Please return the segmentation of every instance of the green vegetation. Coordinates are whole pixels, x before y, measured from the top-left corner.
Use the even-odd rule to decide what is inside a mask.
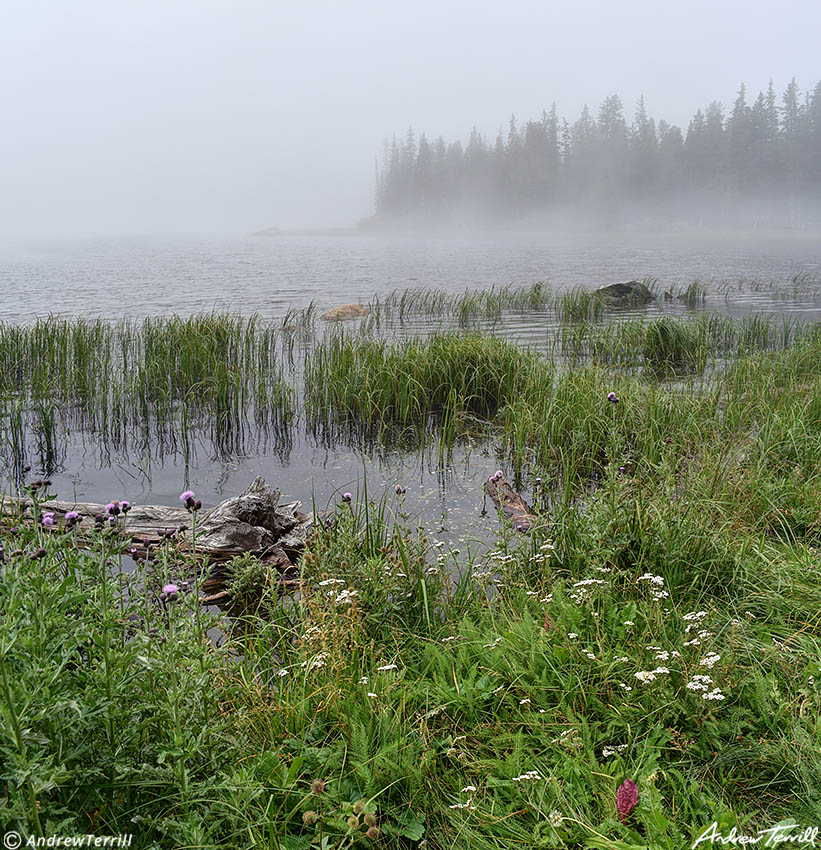
[[[788,817],[809,826],[821,817],[821,570],[821,384],[818,379],[821,338],[817,326],[780,332],[757,320],[741,323],[705,316],[679,323],[575,324],[589,355],[584,362],[560,361],[479,335],[442,334],[396,344],[335,332],[308,357],[304,391],[311,414],[370,424],[382,418],[406,427],[447,410],[493,422],[523,486],[540,476],[533,495],[542,519],[528,537],[503,529],[491,550],[459,552],[415,531],[400,494],[338,503],[332,522],[321,522],[301,562],[303,585],[299,594],[281,594],[269,569],[249,556],[236,561],[232,585],[236,616],[200,614],[193,588],[162,597],[163,584],[188,579],[193,567],[169,540],[133,573],[122,572],[115,530],[94,531],[86,549],[77,546],[76,530],[50,530],[7,513],[2,526],[0,665],[0,821],[27,834],[134,833],[134,847],[341,848],[374,846],[443,848],[586,847],[631,850],[687,847],[711,823],[751,835]],[[186,344],[126,351],[126,374],[146,373]],[[639,805],[621,824],[615,790],[628,777],[638,783]],[[21,374],[61,388],[60,375],[39,373],[32,357]],[[109,332],[89,324],[76,345],[95,346]],[[606,358],[600,351],[605,331],[625,349]],[[70,367],[64,380],[80,387],[79,367]]]

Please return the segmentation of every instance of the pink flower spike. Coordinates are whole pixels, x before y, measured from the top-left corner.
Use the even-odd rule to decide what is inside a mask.
[[[638,803],[638,789],[636,783],[630,779],[626,779],[619,787],[617,793],[617,808],[621,817],[622,823],[626,824],[626,817]]]

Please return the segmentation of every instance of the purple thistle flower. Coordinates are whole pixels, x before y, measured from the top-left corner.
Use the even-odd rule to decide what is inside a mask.
[[[395,490],[396,494],[399,495],[405,493],[405,488],[404,488],[400,485],[396,485]]]
[[[497,480],[501,480],[503,477],[503,471],[500,469],[496,471],[495,476]]]
[[[615,403],[619,402],[619,399],[614,391],[610,391],[607,395],[607,400],[610,402]]]
[[[626,824],[626,817],[638,803],[638,789],[636,783],[630,779],[626,779],[619,787],[617,791],[617,808],[623,824]]]
[[[352,494],[349,492],[345,492],[342,496],[342,501],[346,503],[350,503],[352,500]]]
[[[76,511],[72,510],[65,513],[65,520],[69,523],[73,523],[78,521],[81,515]]]
[[[162,591],[164,593],[170,594],[178,592],[179,588],[175,583],[169,583],[163,586]]]
[[[119,504],[121,509],[124,514],[128,512],[131,508],[131,504],[128,501],[124,500]]]
[[[181,493],[179,497],[183,503],[187,503],[189,501],[194,501],[195,497],[195,493],[190,490],[186,490]]]
[[[54,514],[50,512],[46,512],[41,515],[41,522],[44,527],[53,527],[54,523]]]

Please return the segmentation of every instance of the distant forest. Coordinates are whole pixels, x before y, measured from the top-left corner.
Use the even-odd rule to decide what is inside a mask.
[[[600,223],[656,219],[703,224],[729,220],[738,224],[804,226],[821,223],[821,82],[803,95],[794,78],[779,97],[772,83],[752,100],[743,84],[729,110],[717,100],[695,113],[685,130],[649,116],[642,97],[631,120],[625,118],[622,100],[615,94],[604,99],[595,118],[586,106],[573,124],[558,115],[555,104],[538,119],[517,124],[514,116],[492,143],[474,128],[467,143],[417,135],[410,128],[404,139],[386,142],[383,163],[376,176],[376,214],[364,224],[387,224],[411,221],[454,224],[526,220],[576,211],[579,220]]]

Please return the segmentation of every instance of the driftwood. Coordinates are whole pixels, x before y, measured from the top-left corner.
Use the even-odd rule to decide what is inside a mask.
[[[501,509],[505,517],[512,522],[517,530],[523,533],[529,532],[538,522],[538,517],[532,509],[520,495],[516,493],[504,479],[491,476],[485,483],[485,488],[497,509]]]
[[[322,314],[319,318],[325,321],[344,321],[364,317],[370,312],[370,308],[359,304],[346,304],[331,309]]]
[[[299,502],[279,504],[280,491],[269,487],[262,477],[257,477],[240,496],[227,499],[213,508],[199,511],[196,522],[196,539],[194,547],[192,515],[183,507],[135,505],[117,517],[117,530],[130,544],[135,559],[145,558],[155,548],[172,537],[182,549],[196,552],[197,562],[206,559],[214,568],[202,585],[204,591],[220,590],[227,578],[226,563],[236,556],[248,553],[258,556],[263,562],[276,568],[288,584],[296,578],[295,563],[312,530],[312,519],[298,510]],[[79,535],[95,526],[95,517],[102,516],[108,521],[105,504],[79,503],[53,500],[40,502],[40,511],[52,512],[57,526],[63,525],[65,513],[75,510],[83,519],[78,528]],[[8,500],[4,507],[7,513],[31,509],[31,499]],[[228,596],[224,591],[206,597],[205,602],[217,602]]]

